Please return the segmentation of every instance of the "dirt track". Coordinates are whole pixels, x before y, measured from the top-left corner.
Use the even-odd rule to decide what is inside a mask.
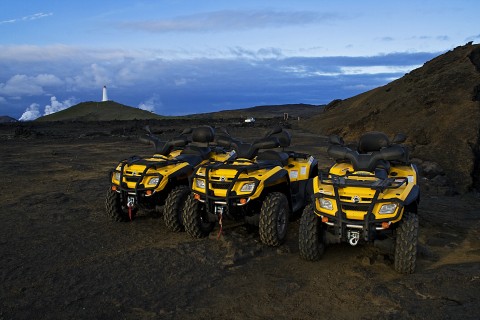
[[[151,154],[150,147],[138,143],[135,136],[139,131],[140,123],[64,124],[23,124],[20,130],[17,125],[0,125],[0,141],[2,189],[0,199],[3,209],[0,215],[0,319],[234,319],[384,319],[478,319],[480,309],[480,198],[474,194],[452,197],[423,192],[419,212],[421,229],[417,272],[411,275],[398,275],[393,269],[391,261],[372,246],[331,245],[321,261],[314,263],[303,261],[298,254],[298,220],[291,223],[287,243],[279,248],[264,247],[259,241],[258,235],[237,224],[227,224],[224,238],[216,239],[216,229],[209,239],[192,239],[187,234],[167,232],[161,215],[153,213],[140,214],[133,223],[114,223],[104,215],[104,198],[108,185],[107,172],[120,160],[133,154],[146,155]],[[329,165],[322,146],[323,138],[293,130],[293,145],[297,151],[308,151],[321,158],[321,166]],[[244,129],[230,126],[233,135],[248,137],[267,130],[263,128]],[[161,136],[171,136],[177,123],[164,123]]]

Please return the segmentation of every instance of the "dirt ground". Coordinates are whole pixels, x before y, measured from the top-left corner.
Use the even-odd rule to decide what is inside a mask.
[[[298,252],[298,219],[290,223],[287,242],[277,249],[261,245],[258,234],[237,223],[226,224],[224,236],[217,241],[216,234],[207,239],[193,239],[185,233],[168,232],[159,213],[142,213],[131,223],[111,222],[104,212],[104,199],[109,183],[107,174],[120,160],[132,155],[148,155],[152,153],[151,147],[138,143],[137,136],[143,123],[73,123],[13,124],[0,125],[1,180],[0,203],[3,208],[0,214],[0,319],[384,319],[478,319],[480,312],[480,196],[475,194],[447,197],[431,188],[422,194],[419,212],[420,224],[420,239],[417,270],[413,275],[399,275],[393,269],[392,262],[372,245],[330,245],[320,262],[308,262],[301,259]],[[327,167],[331,161],[325,157],[325,138],[297,130],[292,130],[292,149],[309,152],[319,158],[321,167]],[[178,121],[152,123],[160,137],[168,137],[189,124]],[[228,123],[232,135],[247,138],[267,131],[261,127],[247,128]]]

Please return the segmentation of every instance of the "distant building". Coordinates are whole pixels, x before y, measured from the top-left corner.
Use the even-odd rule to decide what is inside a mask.
[[[104,102],[108,101],[107,91],[107,87],[105,86],[103,86],[102,102]]]

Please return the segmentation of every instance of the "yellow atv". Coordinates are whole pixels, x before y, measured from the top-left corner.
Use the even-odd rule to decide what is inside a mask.
[[[266,245],[278,246],[285,240],[290,213],[298,211],[304,207],[307,199],[306,192],[308,179],[318,175],[317,161],[312,156],[291,151],[279,150],[272,150],[277,147],[288,148],[291,139],[289,133],[278,126],[263,138],[251,143],[245,143],[225,137],[216,142],[226,148],[233,148],[236,152],[238,158],[224,161],[211,161],[200,166],[191,177],[191,184],[192,194],[187,198],[183,214],[185,229],[192,237],[199,238],[207,236],[218,222],[222,233],[222,219],[227,218],[235,220],[243,220],[248,224],[258,226],[261,241]]]
[[[159,206],[164,205],[163,213],[166,226],[173,231],[183,231],[182,209],[186,199],[190,192],[188,185],[188,179],[198,165],[212,158],[223,160],[229,159],[235,154],[226,152],[221,148],[210,145],[214,140],[214,130],[208,126],[202,126],[192,129],[186,130],[179,136],[169,141],[161,141],[150,132],[142,140],[155,145],[156,153],[151,157],[143,158],[135,156],[122,160],[111,174],[111,185],[107,192],[105,204],[107,214],[117,221],[131,221],[135,216],[139,208],[152,210]]]
[[[398,273],[413,273],[415,268],[419,224],[417,214],[417,209],[420,198],[420,192],[418,184],[418,174],[415,165],[409,162],[408,150],[400,144],[406,140],[405,135],[397,135],[391,143],[385,134],[378,132],[369,132],[360,137],[356,151],[344,145],[343,140],[337,136],[330,137],[330,146],[327,153],[337,161],[325,175],[321,174],[313,180],[314,202],[305,208],[300,221],[299,240],[300,254],[304,259],[314,261],[320,259],[324,252],[327,243],[348,242],[352,247],[363,241],[368,242],[384,240],[393,244],[394,267]]]

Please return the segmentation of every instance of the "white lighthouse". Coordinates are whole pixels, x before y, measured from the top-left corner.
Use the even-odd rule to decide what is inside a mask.
[[[107,87],[105,86],[103,86],[102,102],[104,102],[108,101],[107,91]]]

